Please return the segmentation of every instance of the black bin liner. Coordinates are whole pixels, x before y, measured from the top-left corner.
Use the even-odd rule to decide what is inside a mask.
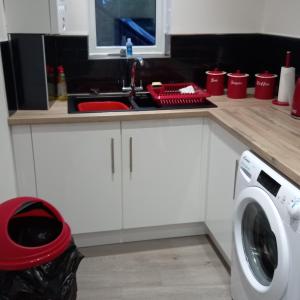
[[[76,272],[83,256],[78,250],[73,241],[69,248],[60,256],[56,259],[40,266],[26,270],[20,271],[0,271],[0,300],[75,300],[77,297],[77,291]]]
[[[83,257],[72,240],[69,247],[59,256],[53,260],[35,267],[24,270],[18,270],[12,271],[0,270],[0,300],[76,300],[77,296],[77,288],[76,273],[79,265]],[[61,232],[62,224],[55,219],[39,217],[24,217],[20,218],[12,218],[8,225],[8,232],[11,239],[17,244],[27,247],[34,247],[46,245],[57,238]]]

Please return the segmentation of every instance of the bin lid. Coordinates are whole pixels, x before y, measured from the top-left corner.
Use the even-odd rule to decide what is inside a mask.
[[[72,238],[70,228],[56,208],[49,203],[42,199],[31,197],[20,197],[12,199],[0,204],[0,270],[22,270],[32,268],[43,264],[53,260],[59,256],[69,247]],[[20,239],[16,240],[17,230],[26,230],[26,222],[33,220],[35,221],[39,219],[57,223],[59,227],[46,243],[33,244],[29,241],[24,240],[24,234]],[[42,241],[46,233],[47,236],[47,229],[50,232],[51,227],[44,226],[43,233],[39,232],[40,228],[36,230],[28,229],[30,235],[35,234],[39,234]]]

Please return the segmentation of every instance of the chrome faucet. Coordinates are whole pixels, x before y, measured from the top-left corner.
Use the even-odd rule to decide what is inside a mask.
[[[131,80],[130,84],[131,90],[130,96],[135,96],[136,94],[136,88],[135,84],[136,74],[136,67],[138,62],[142,68],[143,64],[144,66],[144,61],[142,57],[136,57],[134,60],[133,64],[132,62],[131,73]]]
[[[130,78],[130,87],[125,87],[123,81],[123,86],[122,91],[130,91],[130,96],[134,96],[133,97],[136,95],[136,91],[140,91],[143,90],[142,81],[140,81],[140,86],[136,87],[136,83],[135,85],[136,79],[136,69],[138,62],[141,67],[144,66],[144,59],[141,57],[135,57],[131,67]]]

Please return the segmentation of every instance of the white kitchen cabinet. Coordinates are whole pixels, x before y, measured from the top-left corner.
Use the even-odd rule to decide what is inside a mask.
[[[1,0],[0,3],[0,42],[8,40],[7,39],[7,32],[5,16],[4,12],[4,8],[3,1]]]
[[[47,34],[86,35],[88,31],[88,0],[9,0],[5,0],[5,10],[7,22],[7,28],[9,33],[42,33]]]
[[[232,223],[234,188],[237,162],[243,151],[248,148],[237,139],[216,123],[210,122],[210,129],[209,156],[208,168],[207,191],[206,224],[212,236],[228,263],[230,263],[231,258],[232,236]]]
[[[2,60],[1,49],[0,51],[0,203],[5,201],[16,196],[16,183],[14,163],[13,158],[12,151],[12,147],[10,129],[7,123],[7,120],[9,116],[8,111],[3,70],[2,65]]]
[[[99,232],[133,228],[203,222],[205,215],[204,175],[202,165],[202,152],[203,142],[202,137],[203,119],[193,118],[189,119],[133,121],[118,123],[52,124],[46,125],[14,126],[12,131],[14,144],[19,193],[40,197],[54,204],[62,213],[70,224],[73,234]]]
[[[121,193],[121,150],[120,122],[111,123],[92,123],[36,125],[32,125],[32,136],[36,177],[37,196],[49,201],[58,208],[69,223],[73,234],[115,230],[121,229],[122,212]]]
[[[134,121],[122,122],[123,202],[123,228],[132,228],[197,222],[204,221],[205,211],[205,201],[202,193],[201,160],[203,119],[192,118],[189,119]]]
[[[36,181],[34,159],[30,125],[21,125],[17,126],[13,126],[11,130],[12,134],[12,138],[14,159],[16,172],[17,190],[18,196],[29,196],[36,197]]]
[[[88,35],[88,0],[65,0],[66,2],[66,33],[64,34],[73,35]]]

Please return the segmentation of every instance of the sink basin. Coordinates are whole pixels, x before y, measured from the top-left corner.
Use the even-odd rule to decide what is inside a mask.
[[[114,111],[125,112],[129,110],[138,111],[181,109],[203,108],[218,107],[207,99],[203,103],[184,105],[173,105],[160,107],[152,98],[149,92],[137,92],[135,98],[130,98],[129,93],[119,92],[111,93],[100,93],[96,95],[87,94],[85,95],[75,95],[69,96],[68,101],[68,113],[84,113],[101,112]]]
[[[97,112],[118,111],[126,111],[130,110],[134,108],[129,98],[128,94],[118,93],[105,93],[97,95],[77,95],[69,96],[68,101],[68,113],[88,113]]]
[[[128,106],[121,102],[115,101],[102,101],[104,102],[96,101],[91,101],[89,102],[82,102],[78,104],[78,111],[81,112],[87,112],[104,111],[129,110],[130,108]]]

